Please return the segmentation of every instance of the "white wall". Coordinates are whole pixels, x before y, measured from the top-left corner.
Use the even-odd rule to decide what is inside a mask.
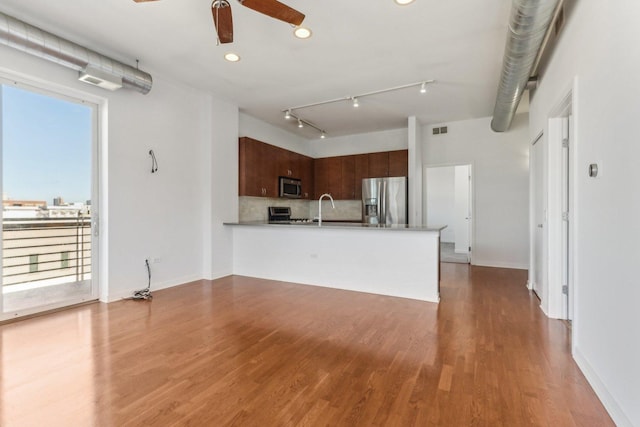
[[[103,196],[101,210],[101,300],[112,300],[130,295],[132,291],[146,286],[145,257],[160,258],[161,262],[153,265],[152,290],[199,279],[214,270],[220,274],[231,271],[231,247],[227,247],[228,239],[213,227],[214,238],[205,243],[203,223],[234,219],[237,185],[237,159],[232,157],[237,151],[237,107],[221,104],[208,95],[167,79],[149,70],[154,77],[154,85],[148,96],[124,89],[113,93],[77,81],[76,72],[4,46],[0,46],[2,74],[46,83],[49,88],[75,92],[100,101],[107,110],[105,126],[102,130],[102,185]],[[154,149],[160,169],[154,175],[150,173],[149,149]],[[211,162],[201,159],[211,149]],[[211,252],[213,263],[202,255]],[[213,184],[209,180],[209,169],[213,169]],[[221,198],[211,205],[212,195]]]
[[[244,113],[239,113],[239,137],[249,137],[273,145],[301,154],[314,157],[309,140],[300,136],[274,126]]]
[[[446,225],[448,227],[441,231],[441,242],[455,243],[455,167],[451,166],[449,167],[435,167],[426,169],[426,178],[427,186],[426,197],[427,217],[428,219],[427,226],[432,227]]]
[[[422,159],[423,139],[422,132],[423,128],[415,116],[408,117],[408,171],[409,215],[409,225],[421,225],[425,224],[425,219],[423,213],[423,180]]]
[[[376,152],[390,151],[408,149],[408,132],[406,128],[392,130],[352,135],[314,140],[310,142],[312,157],[319,158]]]
[[[527,269],[529,260],[528,233],[528,117],[524,114],[520,114],[515,117],[512,127],[508,132],[496,133],[490,129],[490,117],[479,119],[447,123],[448,134],[432,135],[432,127],[442,125],[425,126],[424,165],[472,164],[474,180],[474,213],[472,263],[478,265]]]
[[[575,209],[571,216],[575,228],[574,267],[574,316],[572,345],[574,357],[617,424],[621,426],[640,426],[640,340],[636,326],[640,324],[640,290],[637,267],[640,256],[640,225],[640,200],[635,173],[640,155],[640,104],[638,100],[640,82],[635,71],[640,68],[640,49],[638,45],[640,14],[640,2],[629,0],[610,2],[584,0],[576,3],[573,14],[569,16],[565,28],[550,62],[531,101],[530,139],[546,128],[549,113],[571,87],[577,75],[573,106],[574,116],[573,152],[575,156],[573,195]],[[588,163],[599,162],[602,173],[598,179],[587,178]]]

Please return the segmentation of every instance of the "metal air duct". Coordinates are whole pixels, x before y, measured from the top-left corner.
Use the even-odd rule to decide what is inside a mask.
[[[0,12],[0,43],[69,68],[77,71],[82,75],[86,75],[97,69],[97,74],[109,76],[122,81],[122,86],[146,94],[152,89],[152,78],[150,74],[100,54],[70,41],[64,39]]]
[[[503,63],[491,127],[495,132],[503,132],[509,129],[523,93],[527,85],[532,68],[550,25],[559,0],[513,0]]]

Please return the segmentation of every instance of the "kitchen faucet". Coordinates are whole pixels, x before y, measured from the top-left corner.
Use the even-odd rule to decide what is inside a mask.
[[[327,193],[320,195],[318,202],[318,225],[321,226],[322,222],[322,203],[321,205],[322,200],[325,196],[329,198],[331,202],[332,208],[335,209],[335,206],[334,201],[331,195]]]

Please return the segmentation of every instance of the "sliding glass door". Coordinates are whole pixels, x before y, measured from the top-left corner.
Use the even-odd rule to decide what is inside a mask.
[[[0,299],[0,320],[97,299],[97,230],[93,230],[94,216],[97,211],[97,128],[97,106],[81,100],[21,84],[0,80],[0,115],[2,166],[1,184],[3,201],[2,216],[2,291]]]

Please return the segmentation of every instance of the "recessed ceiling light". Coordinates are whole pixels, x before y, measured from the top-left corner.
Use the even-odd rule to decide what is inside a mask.
[[[300,39],[306,39],[310,37],[311,37],[312,33],[310,29],[306,27],[299,26],[295,28],[294,32],[294,36]]]
[[[240,58],[237,54],[230,52],[231,53],[226,53],[224,56],[225,60],[229,61],[230,62],[237,62],[241,59]]]
[[[407,5],[413,2],[415,0],[394,0],[396,4],[401,5]]]

